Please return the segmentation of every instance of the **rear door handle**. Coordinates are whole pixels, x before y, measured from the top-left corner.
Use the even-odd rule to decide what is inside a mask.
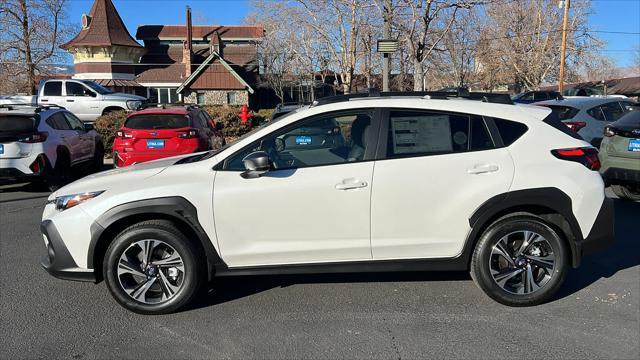
[[[335,189],[338,190],[348,190],[352,189],[363,188],[368,186],[367,182],[352,178],[347,178],[349,179],[345,179],[341,182],[335,185]]]
[[[65,101],[70,102],[74,102],[74,100],[72,99],[68,99]]]
[[[475,165],[473,168],[466,170],[470,174],[479,174],[490,173],[495,172],[499,170],[499,166],[498,165],[488,164],[483,164],[479,165]]]

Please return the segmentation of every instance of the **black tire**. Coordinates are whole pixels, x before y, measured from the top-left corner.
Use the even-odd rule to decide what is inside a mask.
[[[97,142],[95,147],[94,156],[92,166],[92,171],[94,172],[98,172],[102,171],[104,164],[104,150],[103,146],[101,142]]]
[[[636,191],[633,190],[629,187],[621,185],[612,185],[611,188],[615,195],[619,197],[620,199],[634,201],[640,201],[640,191],[636,190]]]
[[[55,167],[52,168],[48,162],[45,171],[45,181],[50,191],[54,192],[65,185],[69,183],[72,178],[72,172],[70,160],[69,155],[65,152],[58,152]]]
[[[533,215],[518,215],[503,217],[492,224],[485,230],[477,244],[472,257],[471,268],[471,275],[476,284],[491,298],[503,304],[510,306],[533,306],[547,301],[552,298],[561,286],[568,270],[567,249],[565,242],[557,232],[540,218]],[[519,257],[512,256],[513,267],[506,261],[506,257],[502,257],[494,252],[494,247],[504,239],[509,239],[517,246],[506,249],[511,251],[510,255],[516,255],[520,243],[517,239],[520,233],[524,235],[524,231],[540,234],[545,242],[538,240],[535,247],[527,247],[528,251],[536,250],[546,256],[550,254],[555,257],[554,266],[551,270],[537,269],[535,263],[526,263],[532,255],[525,252]],[[501,286],[492,274],[492,269],[500,271],[497,267],[501,262],[506,265],[503,274],[516,270],[522,271],[518,275],[511,277]],[[526,285],[516,291],[519,280],[524,285],[528,271],[527,266],[531,266],[535,286],[540,285],[538,289],[527,292]],[[530,289],[536,289],[532,285]]]
[[[200,291],[204,284],[205,270],[204,261],[200,258],[196,249],[172,222],[165,220],[148,220],[133,225],[120,232],[107,249],[103,265],[103,275],[108,288],[118,303],[127,309],[140,314],[164,314],[174,312],[182,308],[191,302]],[[144,278],[126,274],[118,275],[118,265],[123,254],[136,250],[139,243],[151,239],[169,246],[181,259],[183,266],[183,270],[175,284],[179,284],[178,289],[167,299],[163,300],[164,296],[166,280],[169,276],[170,269],[166,267],[150,273],[148,267],[146,271],[140,270],[148,277]],[[142,301],[133,298],[124,289],[126,281],[140,281],[132,287],[144,282],[153,283],[148,289],[158,302],[150,303],[154,298],[147,298],[146,291],[142,296]],[[158,255],[157,250],[163,245],[156,245],[155,249],[150,253]],[[140,264],[138,269],[143,269],[146,265]],[[155,272],[157,280],[153,280]],[[163,278],[159,276],[162,270]],[[158,295],[163,298],[157,300]],[[136,258],[131,258],[134,263]]]

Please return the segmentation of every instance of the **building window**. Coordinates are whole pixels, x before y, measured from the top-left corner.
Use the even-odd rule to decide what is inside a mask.
[[[176,92],[176,88],[149,88],[149,102],[152,103],[168,104],[173,103],[177,103],[180,99],[179,95]]]
[[[238,105],[237,94],[236,92],[228,92],[227,95],[227,103],[231,105]]]
[[[200,105],[204,105],[206,100],[205,99],[205,93],[203,92],[198,92],[197,95],[197,104]]]

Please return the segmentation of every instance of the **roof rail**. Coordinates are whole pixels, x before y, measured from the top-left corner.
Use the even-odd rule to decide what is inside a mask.
[[[369,98],[392,97],[412,97],[434,99],[439,99],[462,98],[472,100],[478,100],[483,102],[507,104],[514,105],[508,94],[463,91],[463,89],[457,92],[435,91],[422,91],[400,92],[379,92],[373,88],[367,93],[360,93],[332,96],[321,98],[313,102],[312,106],[322,105],[347,101],[354,99]]]
[[[33,108],[35,113],[39,113],[51,109],[61,109],[63,110],[67,108],[58,105],[52,104],[40,105],[42,104],[19,103],[15,103],[13,104],[0,104],[0,108],[5,108],[8,110],[15,110],[18,108]]]

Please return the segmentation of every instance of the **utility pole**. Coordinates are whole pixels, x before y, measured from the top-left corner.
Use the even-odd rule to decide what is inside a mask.
[[[560,4],[564,3],[564,12],[562,30],[561,56],[560,61],[560,69],[559,80],[558,91],[561,95],[563,93],[564,85],[564,76],[565,64],[566,52],[567,30],[568,20],[569,14],[570,0],[563,0]]]
[[[383,29],[383,39],[391,39],[391,12],[392,0],[384,0],[383,11],[383,18],[384,22]],[[385,52],[383,55],[383,91],[386,92],[390,91],[389,88],[390,54]]]

